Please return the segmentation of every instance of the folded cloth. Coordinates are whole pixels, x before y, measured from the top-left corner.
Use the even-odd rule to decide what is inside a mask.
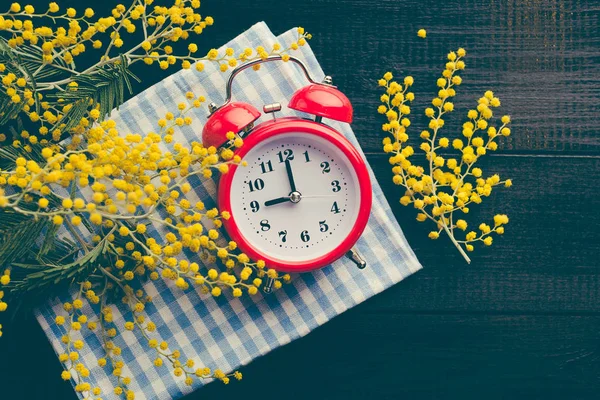
[[[307,334],[325,322],[407,277],[421,268],[396,221],[377,181],[370,170],[374,197],[369,223],[356,246],[369,265],[361,271],[346,257],[318,271],[292,276],[292,283],[268,295],[214,298],[191,289],[184,292],[161,279],[144,284],[146,291],[154,299],[146,308],[149,319],[157,325],[157,336],[182,352],[182,359],[191,358],[199,365],[229,372],[279,347]],[[111,117],[121,132],[146,133],[157,129],[156,122],[169,111],[176,110],[176,103],[185,102],[185,93],[190,91],[218,104],[224,102],[227,73],[220,72],[214,63],[206,63],[206,71],[181,70],[125,103]],[[123,374],[132,378],[131,388],[136,394],[136,399],[157,399],[178,398],[202,386],[198,380],[190,387],[185,385],[182,378],[175,378],[170,367],[155,367],[153,363],[156,354],[138,334],[122,329],[113,342],[122,348]],[[254,104],[258,108],[267,103],[279,102],[285,105],[294,91],[307,84],[302,72],[292,63],[270,62],[258,71],[246,71],[238,76],[233,87],[234,99]],[[86,346],[80,351],[80,357],[91,373],[88,380],[93,387],[99,386],[105,396],[110,396],[115,383],[110,369],[97,367],[97,359],[104,357],[100,333],[84,329],[80,335]],[[237,53],[247,47],[263,46],[269,49],[276,41],[286,47],[298,38],[295,28],[275,38],[265,23],[260,22],[223,47],[233,47]],[[62,331],[54,322],[56,316],[63,314],[59,298],[37,310],[37,318],[57,353],[63,353]],[[206,108],[190,110],[194,123],[175,134],[174,142],[188,143],[200,140],[200,133],[208,115]],[[216,181],[195,179],[192,183],[195,193],[186,195],[193,205],[195,197],[211,207],[215,205]],[[314,79],[320,80],[325,76],[310,48],[307,44],[293,55],[303,60]],[[356,137],[348,124],[324,120],[342,133],[360,150]],[[115,305],[113,315],[115,324],[120,328],[131,314]],[[285,107],[278,115],[300,115]],[[148,227],[151,235],[160,235],[161,227]]]

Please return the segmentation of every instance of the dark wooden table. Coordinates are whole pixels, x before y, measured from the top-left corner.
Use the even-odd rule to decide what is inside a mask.
[[[356,106],[354,128],[395,214],[424,268],[421,272],[337,318],[303,338],[243,367],[244,381],[226,386],[214,383],[189,396],[189,400],[207,398],[266,399],[349,398],[598,398],[600,385],[600,199],[597,188],[600,177],[600,28],[600,7],[596,0],[404,0],[308,0],[301,2],[266,0],[205,0],[203,14],[214,15],[216,22],[199,41],[206,50],[237,35],[257,21],[265,20],[276,34],[299,24],[315,34],[311,44],[322,65]],[[500,190],[468,216],[475,223],[496,213],[507,213],[511,220],[503,237],[496,240],[491,248],[475,252],[468,266],[446,238],[433,243],[425,237],[430,227],[416,223],[414,210],[399,206],[400,189],[392,184],[389,164],[380,150],[380,117],[376,112],[379,94],[376,79],[386,71],[415,76],[415,110],[422,110],[435,92],[435,81],[445,61],[446,52],[461,46],[468,50],[467,65],[457,99],[457,110],[447,123],[446,132],[457,133],[467,111],[488,88],[502,98],[503,111],[513,116],[512,136],[482,164],[485,170],[513,178],[514,187]],[[19,321],[20,328],[8,328],[0,344],[0,399],[75,399],[70,384],[60,382],[60,365],[37,324],[32,319]],[[165,76],[154,69],[139,71],[147,87]],[[427,28],[427,40],[416,38],[418,28]],[[67,0],[62,3],[83,8],[86,2]],[[112,0],[93,6],[100,10],[114,5]],[[414,119],[413,138],[424,120]]]

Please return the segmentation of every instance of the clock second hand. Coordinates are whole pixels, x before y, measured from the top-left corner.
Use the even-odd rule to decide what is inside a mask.
[[[336,195],[331,195],[325,194],[327,195],[302,195],[302,198],[321,198],[332,197],[336,197]]]

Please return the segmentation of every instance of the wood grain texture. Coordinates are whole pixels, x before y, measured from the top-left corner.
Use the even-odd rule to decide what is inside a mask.
[[[244,370],[247,380],[227,387],[214,383],[185,398],[193,400],[223,397],[227,398],[294,399],[447,399],[451,398],[470,399],[570,399],[595,398],[599,389],[598,316],[565,317],[561,316],[513,316],[420,314],[368,313],[362,305],[357,310],[343,315],[307,336],[253,363]]]
[[[453,314],[440,312],[416,313],[374,312],[364,303],[317,329],[309,335],[256,360],[243,369],[244,380],[227,385],[213,383],[185,397],[186,400],[213,399],[321,399],[429,399],[433,398],[494,399],[595,399],[600,388],[600,359],[599,336],[600,316],[523,315]],[[70,384],[59,379],[60,366],[41,331],[31,321],[21,326],[30,329],[18,339],[10,339],[16,346],[3,349],[1,369],[4,400],[21,399],[24,390],[29,398],[59,400],[76,399]],[[29,373],[34,362],[36,367],[35,385]]]
[[[201,13],[215,16],[216,23],[197,42],[203,51],[228,40],[262,19],[278,34],[299,24],[315,34],[311,44],[323,67],[353,102],[356,118],[353,127],[411,246],[425,267],[421,272],[335,319],[307,336],[258,360],[242,370],[246,380],[225,387],[215,383],[187,397],[191,400],[204,398],[323,399],[473,398],[596,399],[600,385],[600,230],[600,199],[597,195],[600,176],[600,139],[596,121],[600,112],[600,8],[596,0],[306,0],[302,3],[270,0],[206,0]],[[498,153],[483,159],[483,171],[513,178],[514,187],[497,191],[469,216],[468,221],[475,225],[496,213],[506,213],[512,218],[505,235],[490,248],[475,252],[472,265],[466,265],[446,238],[433,243],[425,237],[431,226],[414,221],[415,211],[399,205],[400,188],[392,185],[390,167],[380,149],[380,119],[376,112],[379,94],[375,79],[386,70],[415,76],[414,133],[425,123],[420,113],[435,92],[435,79],[443,65],[447,51],[462,45],[469,51],[463,86],[458,90],[457,111],[447,122],[446,131],[452,138],[466,113],[483,91],[492,88],[503,101],[502,112],[513,115],[513,137],[502,142]],[[0,346],[1,399],[23,398],[60,400],[76,398],[69,384],[59,381],[60,364],[35,321],[19,319],[16,327],[6,327]],[[173,71],[138,69],[144,83],[135,87],[137,93]],[[93,5],[99,15],[105,13],[117,2],[112,0]],[[77,0],[63,0],[61,6],[87,7]],[[427,40],[416,38],[418,28],[428,29]],[[28,373],[36,366],[35,381]],[[46,1],[32,1],[38,9]]]

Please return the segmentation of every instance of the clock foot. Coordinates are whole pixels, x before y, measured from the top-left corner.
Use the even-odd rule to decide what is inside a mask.
[[[271,293],[272,291],[273,285],[275,281],[273,278],[267,278],[267,279],[263,287],[263,292],[267,294]]]
[[[359,269],[363,269],[365,268],[367,264],[365,260],[363,258],[358,252],[355,248],[353,248],[347,252],[346,255],[349,258],[356,264]]]

